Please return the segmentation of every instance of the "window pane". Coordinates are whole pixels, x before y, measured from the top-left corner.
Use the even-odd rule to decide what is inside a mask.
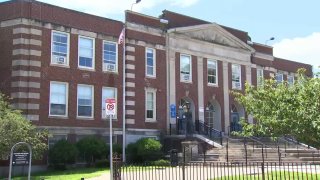
[[[190,57],[188,56],[181,56],[181,60],[180,58],[181,62],[180,61],[181,65],[180,69],[181,73],[186,74],[190,74]]]
[[[89,67],[93,67],[93,41],[92,39],[84,38],[80,37],[79,40],[79,66]]]
[[[146,69],[147,75],[149,75],[153,76],[154,74],[155,59],[154,58],[154,50],[152,49],[146,49]]]
[[[116,69],[117,68],[113,66],[108,68],[108,65],[116,65],[117,55],[116,47],[117,45],[116,43],[108,42],[104,42],[103,57],[103,62],[104,64],[103,69],[106,70],[111,71],[115,71]]]
[[[78,116],[87,116],[91,117],[92,115],[92,106],[93,102],[92,97],[92,87],[90,86],[86,86],[78,85]]]
[[[52,53],[51,51],[52,59],[52,63],[59,64],[67,64],[68,44],[68,35],[63,33],[53,32],[52,35],[52,45],[51,43],[52,49]]]
[[[51,83],[50,86],[50,115],[66,115],[66,84],[60,83]]]

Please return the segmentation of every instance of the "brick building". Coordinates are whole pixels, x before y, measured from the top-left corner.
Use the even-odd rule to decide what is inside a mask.
[[[117,114],[114,118],[114,140],[120,143],[122,139],[123,118],[126,123],[127,144],[143,137],[157,137],[168,130],[170,123],[175,123],[176,118],[170,116],[170,104],[178,107],[190,102],[193,121],[198,120],[205,122],[216,129],[227,133],[231,122],[235,122],[246,115],[242,106],[235,102],[229,91],[234,90],[243,91],[245,81],[257,86],[261,77],[269,78],[274,75],[278,81],[287,80],[292,83],[298,68],[306,68],[309,75],[312,74],[312,66],[275,57],[271,46],[251,42],[247,32],[235,29],[168,11],[164,11],[160,18],[152,17],[126,10],[126,18],[124,23],[31,0],[14,0],[0,4],[0,90],[11,97],[13,106],[22,110],[27,119],[40,128],[47,128],[54,136],[49,140],[50,144],[61,138],[76,141],[85,136],[98,134],[108,140],[108,125],[104,112],[104,99],[108,97],[116,97],[118,104]],[[121,30],[126,28],[125,53],[121,44],[117,43]]]

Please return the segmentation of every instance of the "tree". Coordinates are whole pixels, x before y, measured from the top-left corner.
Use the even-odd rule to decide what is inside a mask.
[[[305,77],[305,70],[301,69],[298,72],[298,76],[294,84],[290,85],[286,82],[278,84],[274,79],[265,80],[261,86],[257,87],[247,84],[245,86],[245,93],[243,94],[239,92],[232,92],[235,96],[236,100],[242,104],[245,108],[247,113],[253,115],[256,122],[254,124],[250,124],[242,120],[243,130],[240,134],[245,136],[258,135],[264,135],[273,137],[277,137],[285,135],[289,135],[294,137],[298,140],[317,147],[320,147],[320,78]]]
[[[7,97],[0,93],[0,158],[5,159],[9,156],[10,152],[12,146],[18,142],[25,142],[29,143],[32,147],[34,157],[40,158],[43,153],[47,148],[47,144],[48,132],[47,130],[40,130],[36,129],[36,127],[32,125],[30,121],[26,119],[22,116],[20,111],[14,109],[9,105]]]

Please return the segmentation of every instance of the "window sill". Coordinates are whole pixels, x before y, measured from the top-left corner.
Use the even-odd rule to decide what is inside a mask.
[[[104,70],[101,72],[105,73],[114,74],[118,75],[119,74],[118,71],[110,71]]]
[[[192,84],[192,81],[186,81],[180,80],[181,83],[185,83]]]
[[[156,79],[156,76],[146,75],[146,78],[155,79]]]
[[[77,116],[77,119],[80,120],[94,120],[94,118],[92,117],[81,117]]]
[[[68,116],[64,116],[54,115],[49,115],[48,118],[53,119],[68,119]]]
[[[207,85],[210,87],[219,87],[218,84],[212,84],[208,83]]]
[[[61,67],[65,68],[69,68],[71,67],[67,64],[60,64],[50,63],[50,66]]]
[[[78,65],[78,68],[79,70],[90,71],[94,72],[96,70],[93,68],[79,67]]]
[[[243,89],[241,88],[236,88],[232,87],[232,90],[236,90],[241,91]]]
[[[157,120],[145,120],[146,123],[157,123]]]
[[[110,119],[111,118],[107,118],[103,117],[102,120],[105,121],[109,121]],[[112,121],[118,121],[118,119],[116,118],[112,118]]]

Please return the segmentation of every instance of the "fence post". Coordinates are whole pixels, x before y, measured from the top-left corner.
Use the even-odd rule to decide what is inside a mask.
[[[279,162],[279,166],[281,162],[281,154],[279,144],[277,148],[278,148],[278,152]]]
[[[262,160],[264,164],[264,146],[262,146]]]
[[[245,150],[245,160],[247,166],[247,157],[248,159],[247,154],[247,144],[244,144]]]
[[[185,155],[186,157],[185,153],[186,155],[185,147],[184,145],[183,150],[183,162],[182,169],[183,173],[182,171],[183,180],[185,180],[185,159],[186,161],[185,157],[186,159]]]
[[[262,180],[265,180],[265,171],[264,162],[261,163],[262,173]]]
[[[227,162],[229,162],[228,151],[229,142],[229,138],[227,138],[226,152],[227,160]]]
[[[222,146],[223,142],[222,132],[220,130],[220,143]]]

